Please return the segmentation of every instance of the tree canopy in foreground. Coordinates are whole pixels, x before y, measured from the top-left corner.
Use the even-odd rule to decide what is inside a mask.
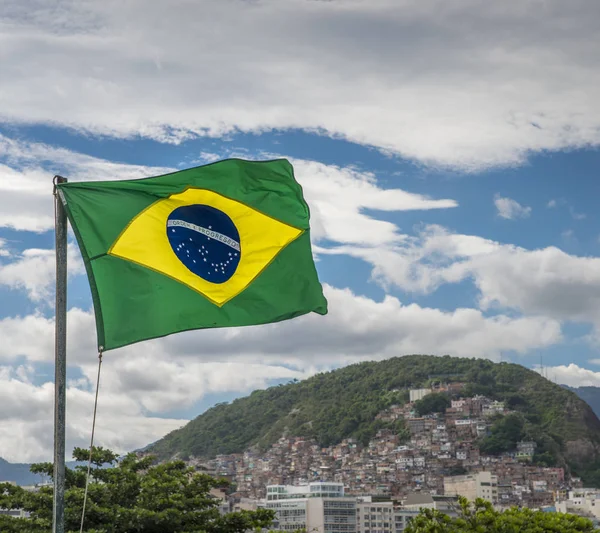
[[[490,503],[479,498],[474,504],[470,504],[465,498],[459,498],[458,517],[451,517],[438,511],[430,509],[424,509],[411,521],[404,533],[600,533],[594,526],[591,520],[574,515],[515,508],[503,511],[496,511]]]
[[[270,526],[274,515],[270,510],[243,511],[221,515],[219,511],[219,501],[210,494],[211,489],[223,487],[226,482],[197,472],[180,460],[156,465],[152,457],[140,458],[134,454],[129,454],[119,461],[116,454],[102,448],[94,448],[84,528],[87,533],[240,533]],[[20,487],[7,484],[0,484],[0,508],[23,510],[30,514],[29,518],[16,518],[0,515],[0,532],[5,533],[47,533],[51,530],[53,487],[42,487],[36,492],[29,492]],[[87,466],[80,466],[66,471],[65,516],[65,530],[70,533],[79,532]],[[32,471],[52,477],[54,467],[50,462],[32,465]],[[78,448],[74,452],[74,458],[79,461],[87,461],[90,451]]]

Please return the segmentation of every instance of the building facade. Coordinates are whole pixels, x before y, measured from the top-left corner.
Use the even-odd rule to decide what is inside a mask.
[[[490,472],[483,471],[474,474],[444,477],[444,494],[450,496],[462,496],[473,502],[477,498],[481,498],[492,503],[498,503],[498,477]]]
[[[394,522],[394,510],[392,502],[382,502],[360,501],[357,505],[357,533],[394,533],[395,529]]]
[[[272,485],[267,487],[267,498],[265,507],[276,512],[276,518],[274,528],[284,531],[294,531],[300,529],[317,533],[356,533],[357,505],[356,498],[344,496],[344,485],[340,483],[332,483],[318,482],[306,485],[298,486]]]
[[[409,392],[410,403],[415,402],[422,399],[423,398],[427,395],[432,393],[432,389],[427,389],[423,388],[421,389],[411,389]]]
[[[568,497],[554,503],[556,511],[563,513],[571,513],[600,519],[600,489],[590,488],[584,488],[568,491]]]

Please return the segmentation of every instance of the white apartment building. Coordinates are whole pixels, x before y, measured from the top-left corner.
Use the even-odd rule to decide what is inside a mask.
[[[418,511],[423,508],[435,509],[450,516],[456,516],[458,507],[458,499],[456,496],[440,495],[435,495],[427,493],[412,493],[407,495],[407,498],[403,501],[402,508],[407,510]]]
[[[394,510],[392,502],[371,502],[369,498],[365,498],[365,501],[358,502],[357,506],[356,529],[357,533],[395,533],[394,518]]]
[[[499,401],[494,401],[489,404],[483,406],[482,411],[483,416],[491,416],[498,413],[503,413],[505,409],[504,403]]]
[[[461,460],[467,460],[468,458],[468,451],[466,450],[457,450],[456,453],[456,459]]]
[[[264,507],[276,511],[276,518],[273,529],[287,531],[294,531],[300,529],[316,533],[356,533],[356,512],[357,505],[356,498],[344,496],[344,485],[340,483],[317,482],[301,486],[291,486],[275,485],[267,487],[267,499]]]
[[[419,513],[419,509],[414,509],[403,507],[394,507],[392,502],[372,502],[369,497],[358,502],[357,507],[357,512],[356,533],[402,533],[405,529],[411,519]]]
[[[371,496],[358,497],[349,497],[344,494],[343,484],[319,482],[301,486],[291,486],[275,485],[267,487],[267,499],[261,505],[276,512],[276,517],[272,529],[291,532],[303,529],[310,533],[402,533],[411,519],[417,515],[421,508],[430,508],[439,510],[453,516],[457,507],[456,497],[416,493],[409,495],[401,506],[395,506],[392,501],[373,502]]]
[[[444,491],[445,495],[456,496],[463,496],[472,502],[478,497],[493,503],[498,503],[498,477],[488,472],[484,471],[475,474],[444,477]]]
[[[345,496],[343,483],[329,482],[314,482],[304,485],[295,486],[287,485],[271,485],[267,486],[267,501],[304,498],[340,498]]]
[[[458,426],[470,426],[474,421],[470,419],[458,419],[456,420],[455,421],[455,425]]]
[[[392,529],[390,533],[401,533],[407,528],[408,524],[411,519],[419,514],[419,510],[403,508],[396,508],[393,515],[394,523],[394,529]]]
[[[477,436],[480,437],[486,435],[487,431],[487,425],[484,423],[482,423],[478,422],[476,428]]]
[[[433,391],[430,389],[411,389],[409,392],[409,398],[411,403],[420,400]]]
[[[557,512],[566,513],[570,513],[588,515],[592,515],[597,518],[600,518],[600,490],[592,488],[584,488],[569,491],[567,500],[555,502],[555,507]]]
[[[406,468],[413,467],[414,465],[414,458],[412,457],[399,457],[395,462],[401,468]]]
[[[456,515],[457,500],[453,497],[414,493],[409,495],[402,505],[394,507],[393,502],[372,502],[370,497],[360,498],[357,506],[356,533],[403,533],[410,520],[418,514],[421,508],[427,508],[436,509],[452,516]]]
[[[220,514],[223,515],[231,512],[231,506],[229,501],[227,495],[224,490],[215,488],[210,490],[211,496],[218,501],[218,505]]]

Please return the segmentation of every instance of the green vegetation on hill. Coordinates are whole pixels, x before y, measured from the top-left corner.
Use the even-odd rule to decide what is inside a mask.
[[[387,427],[405,433],[405,429],[374,418],[383,409],[408,402],[408,389],[423,387],[436,380],[468,383],[462,396],[483,395],[502,402],[517,414],[496,420],[490,436],[480,444],[491,453],[499,453],[513,447],[518,439],[534,440],[538,445],[537,451],[542,463],[568,465],[583,477],[593,475],[587,467],[593,463],[600,479],[600,422],[589,406],[572,392],[552,383],[535,372],[515,364],[506,363],[494,364],[490,360],[412,355],[383,361],[357,364],[326,373],[319,374],[307,380],[253,392],[247,397],[216,406],[154,444],[149,450],[163,458],[211,457],[215,455],[241,452],[254,446],[264,450],[283,435],[313,437],[323,446],[329,446],[351,436],[366,444],[382,428]],[[424,411],[437,411],[448,399],[434,396],[434,400],[420,401]]]
[[[517,443],[525,437],[524,427],[525,425],[523,417],[517,414],[509,414],[509,415],[501,417],[492,425],[490,435],[482,440],[479,446],[481,452],[485,454],[493,455],[514,450]]]
[[[451,405],[451,401],[448,395],[443,393],[432,393],[427,395],[423,398],[415,402],[414,409],[419,416],[435,413],[445,413],[445,410]]]

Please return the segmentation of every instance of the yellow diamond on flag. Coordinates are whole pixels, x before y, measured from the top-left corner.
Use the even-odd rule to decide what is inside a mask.
[[[109,249],[109,254],[151,269],[182,283],[201,294],[217,306],[221,306],[245,290],[287,245],[299,237],[303,231],[264,214],[242,203],[205,189],[190,188],[182,192],[158,201],[133,218]]]

